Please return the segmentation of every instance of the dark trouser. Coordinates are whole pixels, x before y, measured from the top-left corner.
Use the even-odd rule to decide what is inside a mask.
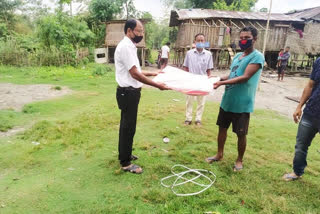
[[[304,170],[307,165],[307,161],[306,160],[309,146],[310,146],[312,141],[317,133],[318,132],[320,131],[320,121],[315,120],[314,118],[308,115],[304,114],[299,124],[298,133],[297,133],[295,149],[295,154],[293,162],[293,169],[296,175],[300,176],[304,174]]]
[[[131,164],[130,159],[132,152],[133,139],[135,134],[136,128],[137,116],[138,108],[139,100],[140,102],[141,89],[136,89],[132,87],[118,87],[116,95],[118,106],[121,111],[121,118],[119,132],[119,143],[118,147],[120,164],[124,167]]]

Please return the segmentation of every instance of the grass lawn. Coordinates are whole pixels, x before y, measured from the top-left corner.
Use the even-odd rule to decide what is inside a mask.
[[[19,135],[9,138],[0,138],[0,213],[155,213],[200,213],[216,211],[222,213],[319,213],[320,171],[319,135],[314,141],[308,156],[308,167],[302,180],[288,183],[281,180],[283,173],[291,171],[297,125],[274,112],[259,109],[252,115],[244,164],[245,169],[237,174],[231,170],[237,154],[236,136],[230,132],[226,144],[224,161],[210,165],[204,162],[205,157],[216,154],[216,140],[218,128],[215,124],[219,107],[217,103],[207,103],[204,118],[204,126],[200,128],[192,126],[187,127],[183,126],[185,106],[184,95],[171,91],[162,92],[156,89],[143,89],[140,103],[134,153],[141,158],[136,162],[144,168],[142,176],[121,172],[117,157],[118,129],[120,116],[115,97],[116,84],[113,71],[96,77],[97,65],[91,64],[84,67],[74,68],[70,67],[60,68],[51,67],[45,68],[17,68],[0,66],[0,82],[23,84],[48,83],[57,86],[68,86],[74,93],[58,99],[30,104],[24,107],[24,113],[5,110],[0,111],[0,129],[6,130],[14,126],[34,124],[31,128]],[[177,197],[170,190],[160,186],[160,179],[170,174],[170,168],[175,164],[183,164],[191,168],[208,169],[215,173],[217,177],[216,183],[209,189],[200,195],[188,197]],[[162,142],[163,136],[168,136],[171,141],[167,145]],[[38,146],[32,144],[33,141],[40,142]],[[172,99],[181,100],[177,102]]]

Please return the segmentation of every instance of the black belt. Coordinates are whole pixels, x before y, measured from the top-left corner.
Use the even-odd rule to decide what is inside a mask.
[[[141,88],[135,88],[131,86],[127,87],[122,87],[118,86],[117,88],[122,90],[129,91],[141,91]]]

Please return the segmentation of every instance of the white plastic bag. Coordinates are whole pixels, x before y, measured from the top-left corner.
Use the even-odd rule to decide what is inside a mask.
[[[218,77],[208,78],[207,75],[198,75],[190,73],[174,67],[169,66],[165,66],[167,68],[163,69],[163,72],[156,76],[153,80],[156,82],[165,84],[172,89],[189,95],[207,95],[214,92],[213,85],[214,83],[219,81],[221,77]]]

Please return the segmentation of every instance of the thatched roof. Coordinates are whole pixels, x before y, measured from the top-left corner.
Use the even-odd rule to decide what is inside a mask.
[[[267,21],[267,17],[268,17],[267,13],[261,12],[247,12],[231,11],[227,11],[208,9],[180,9],[176,10],[172,10],[171,13],[170,22],[169,26],[178,26],[182,20],[195,19],[193,20],[200,19],[229,19],[246,20],[263,21]],[[270,20],[280,22],[303,22],[303,20],[297,17],[285,14],[277,13],[271,13]]]

